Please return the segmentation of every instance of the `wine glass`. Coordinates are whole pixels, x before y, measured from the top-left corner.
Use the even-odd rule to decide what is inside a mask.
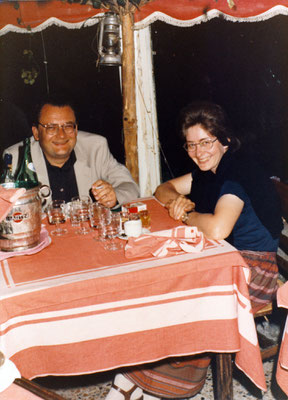
[[[119,235],[121,227],[121,218],[120,213],[111,213],[111,217],[110,221],[106,226],[106,233],[108,240],[105,242],[104,247],[107,250],[118,250],[122,248],[123,247],[123,243],[118,242],[114,239]]]
[[[67,233],[67,229],[61,228],[60,224],[64,223],[66,221],[65,216],[64,205],[65,207],[65,201],[63,200],[52,200],[51,204],[48,205],[47,212],[48,216],[48,220],[50,224],[55,225],[55,230],[51,231],[51,235],[59,236],[63,235]]]
[[[76,220],[80,223],[80,227],[76,232],[76,234],[83,235],[90,233],[91,230],[89,224],[89,209],[90,201],[79,199],[72,201],[71,205],[72,209],[72,213]]]

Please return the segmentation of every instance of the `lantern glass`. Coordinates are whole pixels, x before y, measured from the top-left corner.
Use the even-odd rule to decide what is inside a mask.
[[[111,12],[107,12],[105,16],[100,23],[100,31],[98,48],[99,56],[99,64],[101,65],[114,66],[121,65],[120,36],[120,23],[119,18],[117,14]]]

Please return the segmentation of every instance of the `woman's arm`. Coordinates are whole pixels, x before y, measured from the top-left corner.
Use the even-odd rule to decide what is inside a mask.
[[[158,200],[164,204],[166,204],[169,200],[173,200],[175,199],[180,195],[186,195],[190,193],[191,189],[192,180],[192,176],[191,174],[187,174],[182,176],[175,178],[163,183],[158,186],[155,192],[155,196]]]
[[[224,239],[228,237],[232,231],[241,213],[244,206],[244,202],[238,197],[234,195],[230,194],[225,194],[219,198],[217,203],[213,214],[204,214],[196,212],[189,213],[186,223],[191,226],[196,226],[199,230],[203,232],[206,237],[211,239],[218,240]]]
[[[192,180],[192,174],[187,174],[182,176],[168,181],[158,186],[155,192],[155,197],[162,203],[163,203],[168,210],[171,217],[175,219],[180,219],[186,211],[190,211],[194,209],[195,205],[192,201],[185,197],[185,195],[189,194],[191,190]]]

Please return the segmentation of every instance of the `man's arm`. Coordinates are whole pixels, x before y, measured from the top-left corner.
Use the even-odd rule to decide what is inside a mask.
[[[83,183],[83,176],[82,172],[86,166],[90,169],[90,180],[88,190],[97,186],[104,186],[107,191],[109,184],[116,196],[117,201],[120,205],[135,199],[139,198],[139,190],[138,186],[134,181],[130,173],[127,168],[116,160],[110,152],[106,138],[95,134],[91,134],[84,132],[78,132],[77,144],[75,148],[75,151],[77,159],[77,169],[76,178],[78,174],[77,184],[82,179]],[[101,188],[97,190],[102,190],[105,188]],[[113,200],[111,195],[110,201]],[[100,180],[105,183],[98,182]]]

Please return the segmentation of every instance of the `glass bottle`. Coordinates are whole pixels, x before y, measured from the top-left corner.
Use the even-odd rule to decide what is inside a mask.
[[[6,153],[4,156],[4,170],[0,178],[0,183],[3,187],[8,189],[10,188],[14,188],[15,186],[15,180],[12,171],[12,156],[10,153]]]
[[[23,187],[27,189],[30,189],[35,187],[39,185],[38,179],[35,168],[32,161],[30,145],[30,138],[25,138],[24,141],[24,147],[23,158],[19,169],[15,179],[16,185],[16,187]]]

